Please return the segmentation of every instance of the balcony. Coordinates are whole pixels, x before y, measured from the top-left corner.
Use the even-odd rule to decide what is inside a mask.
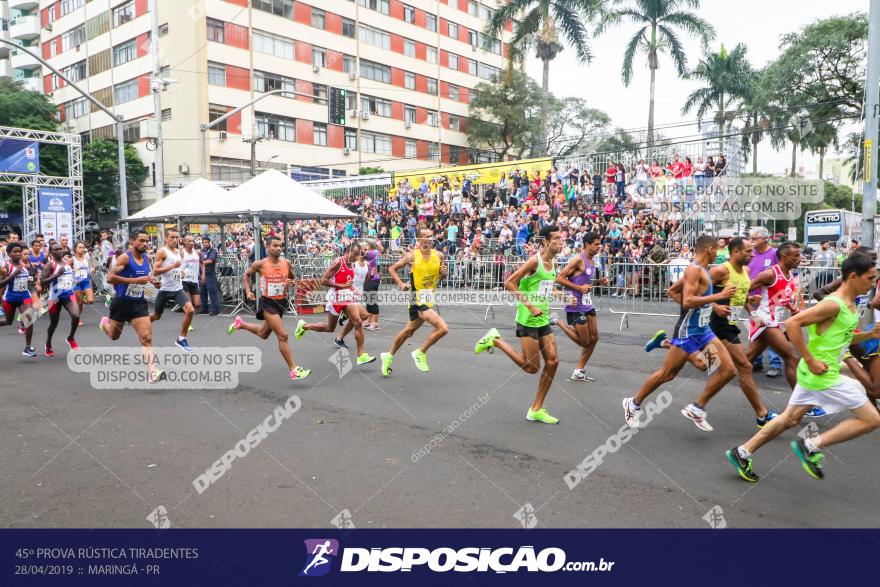
[[[6,40],[10,39],[8,30],[7,29],[7,23],[3,21],[0,21],[0,39]],[[5,58],[9,54],[10,48],[7,44],[0,43],[0,59]]]
[[[15,81],[21,83],[23,89],[35,92],[43,93],[43,89],[40,77],[26,77],[28,78],[21,77],[23,78],[16,78]]]
[[[40,25],[39,18],[33,14],[29,16],[20,16],[10,21],[9,26],[9,35],[14,39],[30,39],[39,38],[40,34]]]
[[[8,59],[0,59],[0,79],[8,79],[12,77],[12,69],[10,63]]]
[[[41,69],[41,64],[37,59],[26,53],[17,50],[13,50],[10,55],[10,61],[13,69],[30,70]]]
[[[28,11],[35,8],[39,7],[39,1],[35,0],[8,0],[8,5],[10,9],[18,9],[24,11]]]

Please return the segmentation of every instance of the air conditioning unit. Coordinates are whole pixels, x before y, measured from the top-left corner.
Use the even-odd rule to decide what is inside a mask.
[[[407,120],[406,122],[405,120],[405,128],[407,128],[408,129],[412,127],[412,121]]]
[[[370,117],[370,113],[367,111],[363,111],[362,110],[361,115],[362,120],[368,120]]]
[[[359,116],[359,112],[356,110],[351,110],[350,112],[350,116],[353,118],[357,118]]]
[[[182,163],[178,165],[178,170],[181,175],[189,175],[190,171],[190,166],[186,163]]]
[[[313,65],[313,72],[317,74],[320,72],[321,68],[321,66],[317,65]]]
[[[45,29],[46,30],[50,32],[53,30],[53,22],[52,24],[51,22],[46,24]]]
[[[355,80],[357,79],[357,73],[353,72],[350,72],[349,75],[350,80],[354,81]]]
[[[472,51],[477,51],[478,47],[477,45],[471,45]]]
[[[221,141],[223,141],[227,140],[228,135],[227,131],[219,131],[219,140]]]
[[[345,149],[344,147],[343,154],[346,155],[350,155],[351,153],[351,149],[347,147]]]

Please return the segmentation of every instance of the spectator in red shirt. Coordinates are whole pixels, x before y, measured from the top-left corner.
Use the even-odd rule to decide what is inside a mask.
[[[608,196],[613,197],[616,193],[616,182],[617,166],[615,163],[611,162],[605,174],[606,180],[606,186],[608,190]]]

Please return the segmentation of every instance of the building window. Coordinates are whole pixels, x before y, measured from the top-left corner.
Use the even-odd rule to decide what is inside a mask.
[[[356,24],[355,21],[347,18],[342,18],[342,34],[347,37],[351,38],[355,38],[355,28]]]
[[[86,61],[82,60],[65,68],[63,72],[71,81],[76,82],[83,80],[87,77],[87,72]],[[53,84],[54,87],[58,87]]]
[[[468,37],[468,41],[470,45],[475,46],[479,46],[479,36],[477,32],[472,30],[467,30]]]
[[[324,30],[326,27],[326,15],[324,11],[316,8],[312,7],[311,12],[311,26]]]
[[[113,91],[115,105],[123,104],[134,100],[138,98],[138,80],[137,78],[115,85]]]
[[[459,38],[458,24],[450,22],[448,24],[448,37],[455,39]]]
[[[407,5],[404,5],[404,21],[411,24],[415,24],[415,9]]]
[[[449,129],[456,131],[460,131],[460,117],[451,115],[449,117]]]
[[[449,155],[450,163],[455,164],[460,164],[460,147],[456,145],[449,145]]]
[[[61,10],[60,11],[61,16],[66,15],[81,7],[85,4],[85,0],[61,0],[60,5]]]
[[[477,64],[476,60],[468,59],[468,74],[476,76],[477,74]]]
[[[272,55],[290,60],[294,60],[294,44],[292,40],[260,31],[254,30],[253,37],[254,51]]]
[[[252,0],[251,4],[254,9],[264,11],[276,15],[292,19],[294,12],[294,0]]]
[[[417,142],[414,140],[407,139],[405,143],[405,154],[404,154],[406,158],[417,158]]]
[[[439,116],[437,111],[432,110],[428,110],[427,113],[427,121],[426,121],[429,126],[439,126]]]
[[[324,49],[313,47],[312,50],[312,66],[325,67],[326,59],[326,52]]]
[[[406,105],[404,108],[404,120],[411,123],[415,123],[416,119],[416,109],[414,106]]]
[[[430,14],[426,14],[426,29],[430,32],[437,32],[437,22],[436,15]]]
[[[458,86],[452,84],[448,84],[448,99],[455,101],[459,101],[460,97],[460,91]]]
[[[448,53],[448,67],[453,70],[458,70],[459,66],[459,58],[457,54]]]
[[[87,115],[89,112],[89,104],[87,98],[79,98],[81,99],[74,100],[68,103],[65,109],[65,114],[68,119],[78,118]]]
[[[404,56],[416,58],[416,46],[415,42],[404,38],[404,46],[403,44],[404,52]]]
[[[500,73],[500,69],[483,63],[479,63],[477,75],[483,79],[490,80],[497,77]]]
[[[386,83],[391,83],[391,69],[389,66],[363,60],[360,61],[360,75],[365,78]],[[413,88],[414,86],[414,76],[413,78]]]
[[[206,20],[207,24],[207,37],[209,41],[213,41],[221,43],[225,43],[225,27],[224,22],[216,19],[209,18]]]
[[[350,91],[346,93],[346,109],[356,111],[357,109],[357,95],[355,91]]]
[[[322,123],[314,123],[313,128],[313,141],[314,145],[323,146],[327,146],[327,125]]]
[[[134,121],[123,124],[123,141],[126,143],[134,143],[140,140],[140,121]],[[93,138],[104,138],[99,136],[99,133],[94,133],[97,135]],[[108,128],[112,129],[112,125]]]
[[[164,23],[164,24],[159,25],[158,30],[159,28],[159,37],[162,37],[167,35],[169,31],[169,27],[168,23]]]
[[[89,56],[87,70],[90,76],[94,76],[101,72],[109,70],[112,66],[112,52],[109,48],[96,54]]]
[[[428,159],[437,159],[439,155],[439,144],[436,142],[430,142],[428,145]]]
[[[360,30],[360,40],[365,43],[385,49],[390,49],[390,34],[383,31],[366,26],[361,25]]]
[[[113,26],[117,27],[134,19],[135,11],[134,0],[130,0],[114,8],[112,14]]]
[[[296,138],[295,119],[288,117],[273,114],[257,112],[255,116],[257,131],[258,136],[278,140],[290,142],[295,142]]]
[[[414,90],[416,86],[415,78],[415,74],[410,72],[404,72],[404,85],[406,89]]]
[[[373,115],[385,117],[392,117],[392,105],[391,101],[384,99],[365,95],[361,95],[361,109]]]
[[[478,33],[478,43],[480,47],[485,49],[492,53],[500,55],[501,51],[501,43],[499,39],[490,39],[481,33]]]
[[[222,86],[226,87],[226,68],[225,64],[209,62],[208,65],[208,83],[212,85]]]
[[[353,56],[343,54],[343,71],[346,73],[356,73],[357,69],[356,64],[356,58]]]
[[[318,84],[313,84],[313,89],[314,103],[319,104],[326,105],[328,102],[328,88],[326,85]]]
[[[360,145],[362,151],[368,153],[385,154],[390,155],[392,152],[392,141],[390,136],[376,133],[362,131]]]
[[[436,47],[427,46],[426,57],[427,62],[432,64],[436,64],[438,60],[438,53]]]
[[[295,79],[266,72],[258,71],[254,71],[254,91],[263,93],[278,90],[296,91]]]
[[[351,150],[357,150],[357,130],[349,128],[345,128],[344,137],[345,147]]]
[[[390,14],[390,0],[359,0],[359,4],[364,7],[380,12],[386,15]]]
[[[62,35],[62,51],[68,51],[82,44],[86,41],[86,35],[85,26],[82,25]]]
[[[115,67],[130,61],[136,58],[136,39],[132,39],[113,47],[113,61]]]
[[[433,95],[438,95],[438,83],[436,79],[432,78],[427,78],[427,93]]]
[[[224,106],[209,104],[209,123],[214,121],[223,116],[230,110]],[[212,128],[212,130],[221,131],[227,131],[227,119]]]

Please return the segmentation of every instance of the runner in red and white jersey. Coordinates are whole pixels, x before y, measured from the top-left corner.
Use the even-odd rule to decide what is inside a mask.
[[[794,298],[796,287],[796,281],[793,270],[801,264],[801,253],[797,243],[787,242],[779,246],[777,251],[779,262],[755,276],[750,283],[751,291],[759,287],[761,299],[758,308],[751,313],[749,339],[752,343],[748,351],[748,357],[750,362],[764,351],[768,346],[779,354],[784,363],[786,378],[793,389],[796,382],[796,377],[798,357],[781,327],[781,322],[787,318],[781,314],[785,309],[794,314],[798,312]]]

